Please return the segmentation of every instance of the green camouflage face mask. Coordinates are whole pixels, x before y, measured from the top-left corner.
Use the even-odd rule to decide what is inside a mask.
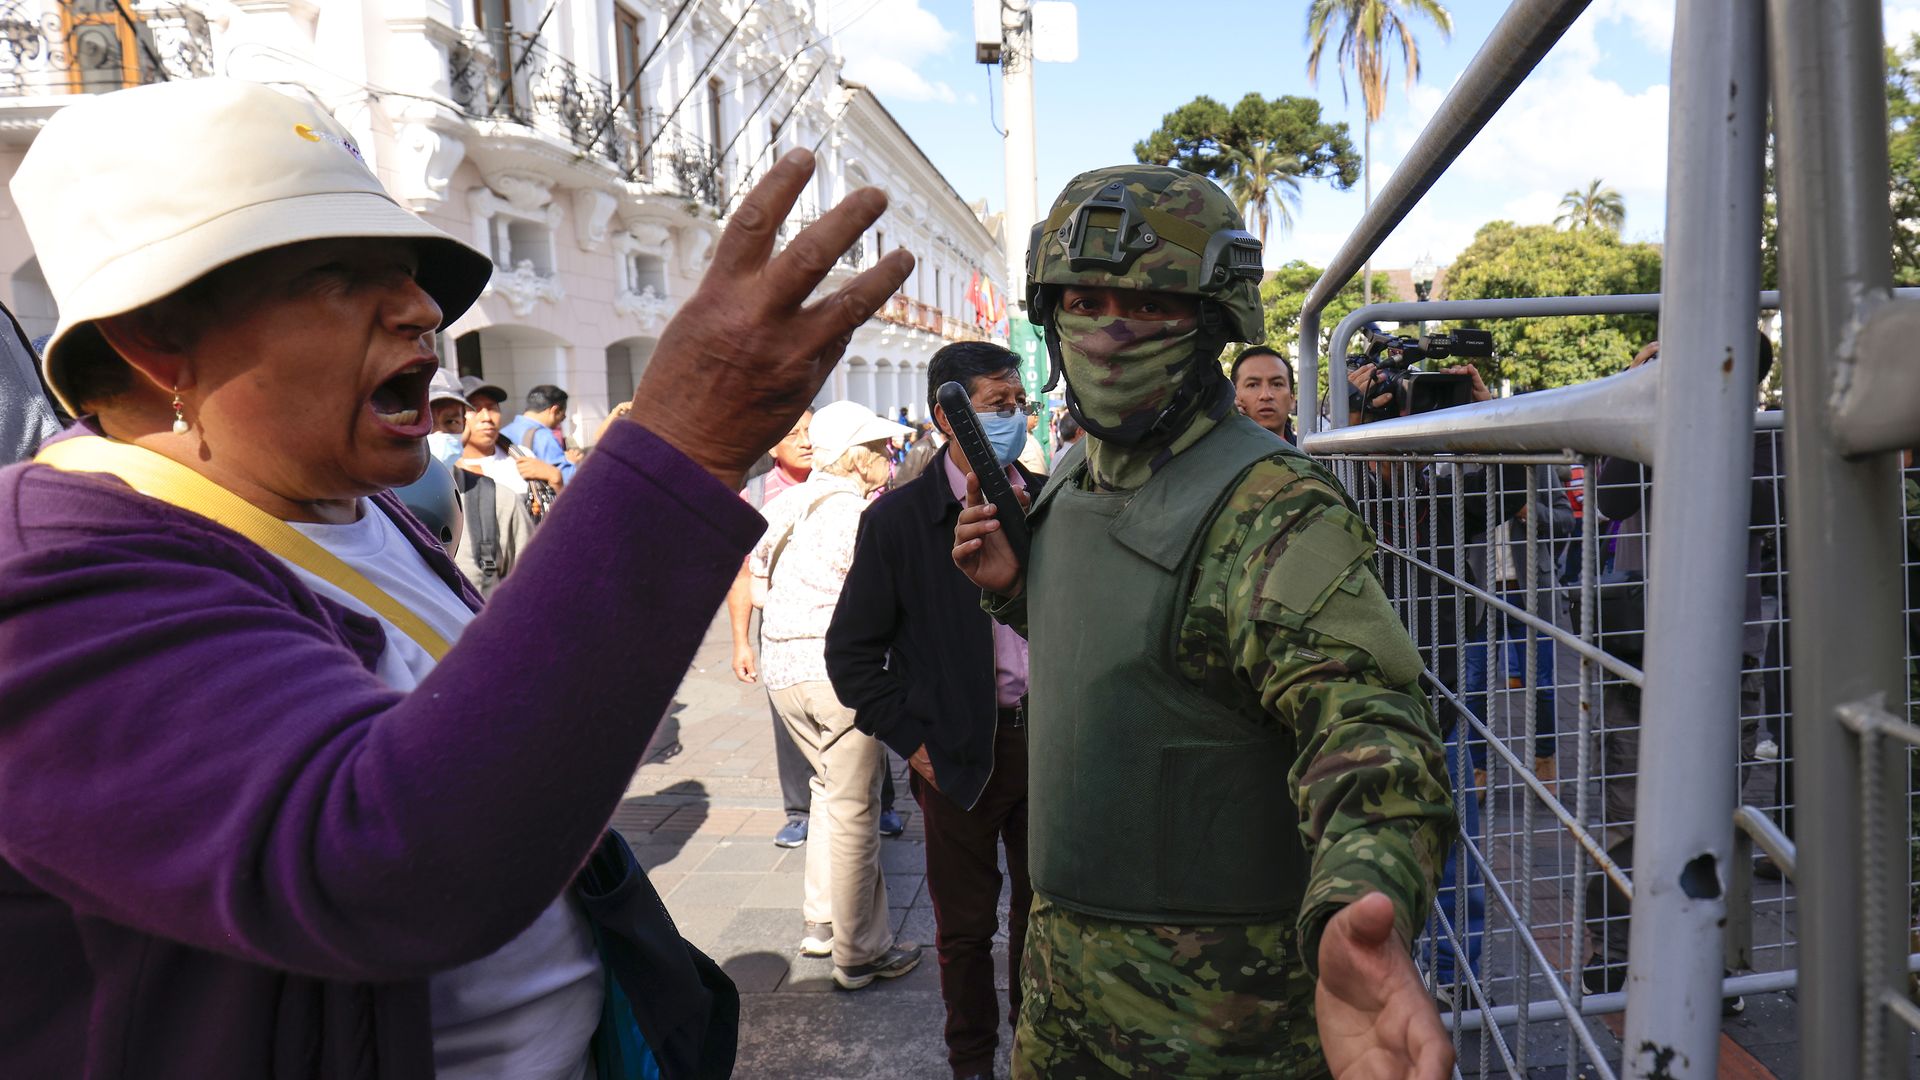
[[[1086,429],[1096,437],[1122,445],[1137,443],[1171,404],[1196,354],[1199,332],[1196,318],[1167,321],[1131,319],[1117,316],[1085,316],[1063,313],[1054,316],[1070,401]]]

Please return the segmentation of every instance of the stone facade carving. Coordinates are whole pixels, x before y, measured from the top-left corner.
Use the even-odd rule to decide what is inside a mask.
[[[613,306],[617,313],[635,319],[642,333],[656,333],[664,323],[669,306],[668,301],[657,294],[652,286],[648,284],[637,295],[624,290],[615,298]]]
[[[396,140],[400,159],[396,173],[396,193],[415,212],[426,212],[446,201],[449,181],[465,156],[464,142],[451,134],[422,122],[409,123],[400,131]]]
[[[608,239],[611,219],[620,202],[614,195],[598,189],[579,188],[573,191],[574,218],[578,243],[583,250],[598,252]]]
[[[529,316],[538,302],[552,303],[563,299],[566,294],[556,278],[540,275],[529,260],[521,260],[511,272],[500,271],[496,266],[484,293],[501,296],[516,317],[524,318]]]

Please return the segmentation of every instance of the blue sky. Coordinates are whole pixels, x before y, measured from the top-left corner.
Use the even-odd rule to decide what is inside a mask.
[[[1627,238],[1658,240],[1663,228],[1667,91],[1673,0],[1597,0],[1483,135],[1383,247],[1375,267],[1407,266],[1424,251],[1447,264],[1486,221],[1550,222],[1562,193],[1598,178],[1619,190],[1627,201]],[[1305,77],[1304,0],[1079,0],[1080,60],[1036,66],[1040,206],[1043,210],[1069,177],[1084,169],[1131,160],[1131,145],[1155,128],[1163,114],[1202,93],[1230,105],[1246,93],[1316,95],[1330,120],[1344,120],[1359,146],[1363,114],[1357,91],[1343,104],[1338,71],[1324,63],[1317,89]],[[989,72],[993,121],[1000,120],[999,70],[973,62],[970,0],[823,0],[851,79],[868,84],[963,196],[1005,206],[1001,139],[990,124]],[[1451,41],[1418,22],[1422,76],[1410,95],[1396,61],[1388,111],[1374,131],[1374,183],[1377,191],[1507,7],[1498,0],[1457,0]],[[1307,184],[1291,235],[1269,236],[1268,265],[1299,257],[1322,266],[1362,214],[1362,191],[1338,192],[1323,182]],[[1886,5],[1889,33],[1920,30],[1920,0],[1893,0]]]

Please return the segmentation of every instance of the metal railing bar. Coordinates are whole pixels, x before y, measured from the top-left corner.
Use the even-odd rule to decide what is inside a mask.
[[[1750,837],[1765,853],[1773,858],[1787,880],[1795,879],[1797,864],[1795,845],[1775,823],[1756,808],[1744,805],[1737,808],[1734,813],[1734,822],[1737,828]]]
[[[1524,943],[1529,954],[1542,968],[1547,988],[1561,1009],[1561,1017],[1578,1016],[1555,966],[1548,961],[1539,943],[1533,936],[1530,928],[1520,917],[1504,887],[1499,886],[1492,867],[1474,844],[1462,844],[1463,849],[1479,864],[1490,894],[1494,895],[1516,928],[1515,937]],[[1614,1080],[1615,1075],[1585,1022],[1570,1022],[1568,1026],[1587,1052],[1591,1062],[1609,1080]],[[1515,1018],[1523,1015],[1516,1007]]]
[[[1784,969],[1779,971],[1765,972],[1725,977],[1722,982],[1722,999],[1751,994],[1775,993],[1795,988],[1798,983],[1798,969]],[[1616,1014],[1625,1011],[1628,995],[1625,990],[1587,995],[1582,1002],[1579,1015],[1586,1016]],[[1558,1002],[1553,1000],[1530,1001],[1528,1008],[1540,1016],[1555,1019],[1564,1019],[1565,1015]],[[1492,1023],[1503,1024],[1514,1022],[1517,1005],[1502,1005],[1491,1008]],[[1476,1030],[1487,1020],[1476,1012],[1464,1012],[1461,1018],[1465,1030]],[[1920,971],[1920,955],[1910,956],[1910,965]],[[1442,1023],[1449,1023],[1449,1014],[1442,1012]],[[1914,1013],[1920,1019],[1920,1009]]]
[[[1456,1076],[1460,1032],[1478,1027],[1454,1026],[1449,1020],[1459,1020],[1466,1016],[1484,1017],[1493,1013],[1496,1008],[1487,997],[1483,982],[1464,962],[1456,961],[1456,986],[1464,986],[1477,1004],[1474,1008],[1462,1008],[1457,1000],[1451,1009],[1441,1010],[1442,1021],[1454,1034],[1456,1057]],[[1493,1027],[1494,1043],[1510,1075],[1519,1075],[1519,1068],[1497,1024]],[[1457,948],[1456,957],[1463,957],[1467,954],[1457,929],[1441,908],[1438,918],[1448,939]],[[1458,974],[1463,971],[1467,973],[1463,981]]]
[[[1371,206],[1310,291],[1302,309],[1317,314],[1366,261],[1497,112],[1588,6],[1588,0],[1520,0],[1509,7],[1388,180]]]
[[[1568,812],[1565,807],[1502,742],[1486,722],[1472,713],[1460,696],[1448,688],[1430,671],[1423,667],[1422,674],[1433,687],[1467,717],[1471,725],[1484,735],[1491,749],[1499,754],[1512,770],[1549,808],[1626,898],[1632,900],[1633,885],[1627,873]],[[1487,832],[1486,817],[1483,813],[1483,832]]]
[[[1411,461],[1415,463],[1438,464],[1548,465],[1552,466],[1580,464],[1584,456],[1572,451],[1566,451],[1559,453],[1521,454],[1455,454],[1329,453],[1315,456],[1329,460],[1368,462],[1386,462]]]
[[[1656,364],[1573,385],[1368,423],[1302,434],[1300,447],[1310,454],[1382,451],[1445,453],[1503,452],[1560,454],[1568,451],[1656,463],[1653,431],[1658,377]]]
[[[1582,640],[1576,635],[1521,609],[1473,584],[1391,544],[1376,540],[1379,548],[1481,600],[1491,608],[1495,608],[1537,629],[1617,675],[1631,685],[1638,687],[1643,685],[1645,676],[1642,670]]]
[[[1880,997],[1880,1005],[1906,1024],[1913,1032],[1920,1033],[1920,1006],[1916,1006],[1910,999],[1897,993],[1883,992]]]

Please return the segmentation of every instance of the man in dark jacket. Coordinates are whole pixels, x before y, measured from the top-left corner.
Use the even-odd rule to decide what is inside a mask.
[[[1032,893],[1027,871],[1026,643],[1017,633],[994,622],[978,605],[979,593],[950,559],[951,540],[971,468],[934,397],[939,386],[955,380],[965,387],[1013,483],[1037,491],[1042,478],[1014,465],[1026,433],[1027,400],[1012,352],[987,342],[962,342],[940,349],[930,362],[928,398],[947,447],[917,478],[881,498],[864,513],[851,568],[827,636],[826,664],[835,692],[856,714],[856,726],[910,760],[913,792],[925,815],[927,883],[935,911],[950,1066],[957,1078],[991,1077],[999,1026],[992,953],[1001,883],[997,848],[1004,843],[1012,888],[1008,914],[1010,957],[1020,957]],[[1018,1011],[1019,977],[1009,971],[1010,1017]]]

